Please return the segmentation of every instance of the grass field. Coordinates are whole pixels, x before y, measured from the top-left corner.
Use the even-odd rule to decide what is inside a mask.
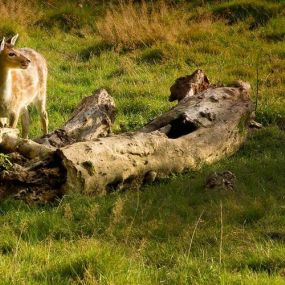
[[[285,62],[285,3],[281,0],[182,1],[118,3],[114,1],[69,1],[51,0],[47,1],[3,0],[0,4],[0,35],[20,34],[18,45],[32,47],[44,55],[48,61],[49,71],[47,107],[50,119],[50,130],[59,127],[69,116],[82,97],[92,94],[95,89],[103,87],[114,97],[119,111],[112,131],[134,130],[172,106],[168,101],[169,87],[178,76],[192,73],[197,67],[203,69],[213,83],[228,83],[239,78],[252,83],[252,99],[257,101],[257,118],[266,128],[251,133],[247,142],[238,153],[231,157],[199,171],[177,175],[144,187],[139,191],[130,190],[124,193],[115,193],[102,197],[89,197],[73,194],[67,195],[55,206],[39,206],[27,205],[20,201],[7,200],[0,203],[0,284],[63,284],[131,284],[285,284]],[[236,190],[232,192],[223,189],[205,190],[204,185],[207,174],[215,170],[219,171],[230,170],[237,176]],[[37,113],[32,109],[32,137],[41,134]]]

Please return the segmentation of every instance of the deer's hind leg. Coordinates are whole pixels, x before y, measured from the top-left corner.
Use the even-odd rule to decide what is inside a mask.
[[[21,118],[22,128],[22,136],[25,140],[26,139],[28,138],[30,122],[29,113],[27,106],[26,108],[25,106],[22,110]]]
[[[46,111],[45,100],[40,100],[36,102],[35,101],[35,106],[40,116],[41,121],[42,129],[44,135],[48,134],[48,115]]]

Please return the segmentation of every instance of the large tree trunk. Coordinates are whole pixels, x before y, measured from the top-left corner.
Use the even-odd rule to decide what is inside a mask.
[[[146,125],[138,131],[100,138],[109,134],[111,124],[114,120],[115,110],[113,99],[103,90],[98,91],[93,97],[86,97],[75,111],[71,119],[61,128],[52,133],[43,141],[46,145],[27,140],[23,140],[12,134],[2,135],[1,149],[7,152],[14,152],[11,157],[14,166],[10,169],[0,172],[0,197],[12,192],[15,197],[29,201],[38,200],[42,202],[51,200],[67,191],[75,191],[93,194],[100,194],[115,190],[137,187],[146,182],[151,182],[158,178],[165,177],[172,173],[198,169],[204,164],[211,163],[231,154],[237,150],[246,138],[248,123],[254,107],[248,96],[250,85],[241,81],[231,87],[212,87],[203,72],[200,70],[178,81],[171,88],[172,100],[179,100],[178,105]]]
[[[216,161],[233,153],[239,148],[246,138],[248,121],[253,110],[253,106],[248,97],[249,85],[241,83],[238,87],[229,87],[211,88],[201,93],[185,98],[174,108],[148,124],[138,132],[121,134],[86,142],[72,144],[57,151],[67,172],[67,181],[64,187],[69,190],[98,194],[119,189],[127,188],[133,185],[139,185],[173,173],[197,169],[203,165]]]

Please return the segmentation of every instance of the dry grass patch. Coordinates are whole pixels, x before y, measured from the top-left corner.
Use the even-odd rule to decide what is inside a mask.
[[[189,26],[188,21],[189,17],[183,8],[183,6],[172,6],[162,1],[149,5],[143,1],[141,4],[136,4],[131,1],[127,2],[122,2],[117,6],[111,6],[107,11],[105,15],[97,24],[98,31],[104,42],[123,48],[132,49],[142,46],[147,46],[156,42],[178,42],[184,39],[187,35],[189,31]]]
[[[33,24],[40,16],[40,11],[38,5],[38,1],[34,0],[4,0],[0,1],[0,11],[2,23],[4,23],[7,21],[14,21],[18,24],[27,26],[25,25]]]

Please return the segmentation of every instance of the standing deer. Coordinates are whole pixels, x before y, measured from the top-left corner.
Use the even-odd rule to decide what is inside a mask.
[[[5,121],[9,120],[9,127],[16,128],[20,114],[21,115],[22,129],[22,134],[23,138],[28,138],[30,120],[29,117],[28,106],[33,103],[40,115],[43,133],[48,134],[48,118],[46,110],[46,93],[47,71],[47,66],[44,57],[32,49],[26,48],[13,48],[18,37],[18,34],[6,41],[4,37],[0,46],[0,118],[1,116],[0,124],[1,128],[5,126]]]

